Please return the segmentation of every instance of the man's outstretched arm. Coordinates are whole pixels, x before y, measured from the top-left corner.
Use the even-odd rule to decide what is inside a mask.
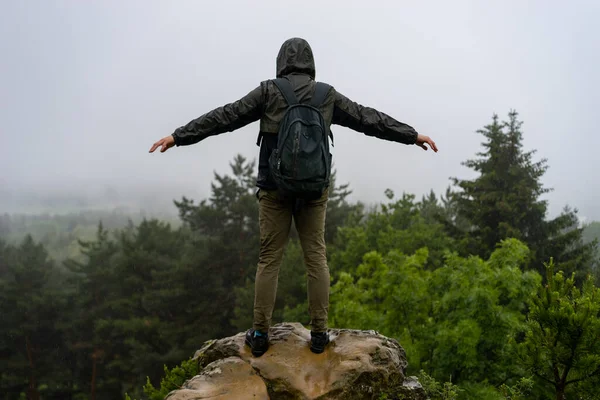
[[[424,135],[418,134],[414,128],[393,118],[388,115],[370,107],[363,106],[353,101],[336,91],[335,96],[335,104],[332,122],[334,124],[341,125],[362,133],[382,139],[407,144],[415,144],[426,150],[428,149],[425,144],[428,144],[436,153],[438,150],[432,139]]]
[[[149,152],[151,153],[161,146],[161,152],[164,152],[175,145],[179,146],[190,145],[198,142],[208,137],[235,130],[260,119],[263,111],[263,103],[262,84],[240,99],[234,102],[215,109],[191,121],[187,124],[178,128],[170,135],[165,137],[154,143]]]

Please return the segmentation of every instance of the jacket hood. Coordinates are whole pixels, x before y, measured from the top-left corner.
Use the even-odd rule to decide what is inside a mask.
[[[314,59],[312,50],[308,42],[301,38],[292,38],[285,41],[282,45],[278,54],[276,64],[276,77],[279,78],[294,72],[308,74],[314,79],[316,74]]]

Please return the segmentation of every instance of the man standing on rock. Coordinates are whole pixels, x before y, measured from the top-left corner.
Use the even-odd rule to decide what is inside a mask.
[[[256,357],[263,355],[269,347],[268,335],[277,289],[279,272],[293,217],[299,236],[307,270],[309,311],[311,319],[311,338],[310,349],[315,353],[322,353],[329,342],[327,330],[330,278],[327,262],[324,232],[331,162],[329,150],[330,124],[337,124],[377,138],[410,145],[415,144],[426,150],[428,145],[437,153],[436,144],[427,136],[419,134],[410,126],[372,108],[355,103],[330,86],[315,81],[315,65],[312,51],[305,39],[293,38],[283,42],[276,61],[276,79],[263,81],[260,85],[239,100],[215,109],[177,129],[170,135],[156,142],[150,149],[151,154],[160,146],[163,153],[173,146],[182,146],[194,144],[208,137],[238,129],[260,119],[259,145],[260,149],[257,183],[258,190],[260,235],[260,251],[255,283],[254,318],[253,327],[246,332],[246,342]]]

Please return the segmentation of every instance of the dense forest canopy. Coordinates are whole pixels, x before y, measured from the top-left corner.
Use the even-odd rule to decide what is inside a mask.
[[[456,178],[445,193],[422,196],[386,191],[386,201],[373,208],[349,201],[350,185],[334,181],[327,212],[326,237],[332,279],[330,317],[331,327],[374,329],[399,340],[407,352],[410,374],[418,375],[433,399],[531,399],[598,398],[597,388],[600,384],[600,301],[597,242],[600,235],[600,222],[580,225],[574,205],[566,205],[562,214],[549,220],[540,180],[547,168],[547,160],[534,160],[534,151],[523,151],[521,124],[515,111],[503,122],[496,116],[481,130],[483,151],[464,164],[478,174],[471,180]],[[0,392],[4,399],[117,399],[129,395],[136,398],[161,398],[161,379],[187,360],[205,340],[232,335],[252,325],[253,282],[258,252],[258,217],[254,183],[255,163],[240,156],[232,160],[229,174],[215,174],[210,197],[199,202],[186,197],[173,201],[179,218],[171,219],[105,212],[44,216],[0,215]],[[308,323],[305,270],[299,241],[292,230],[280,277],[274,320]]]

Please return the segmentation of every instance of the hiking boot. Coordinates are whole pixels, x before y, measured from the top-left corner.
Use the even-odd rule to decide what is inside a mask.
[[[262,333],[253,329],[246,331],[245,342],[251,349],[252,353],[255,357],[259,357],[263,355],[267,350],[269,346],[268,339],[268,334]]]
[[[323,352],[326,346],[329,342],[329,335],[325,332],[311,332],[311,343],[310,350],[314,353],[319,354]]]

